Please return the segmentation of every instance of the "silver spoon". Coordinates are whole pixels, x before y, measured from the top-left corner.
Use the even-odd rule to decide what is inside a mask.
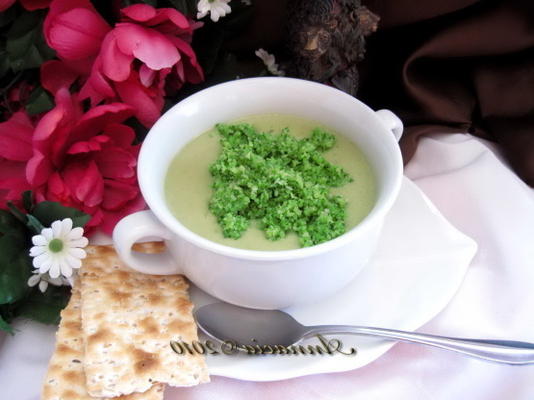
[[[214,303],[199,308],[195,313],[198,326],[209,336],[221,343],[229,341],[242,345],[281,345],[285,347],[297,344],[303,339],[318,335],[341,334],[353,334],[378,337],[390,340],[428,345],[454,351],[481,359],[502,363],[519,365],[524,364],[534,364],[534,343],[504,340],[490,340],[455,338],[388,329],[358,326],[336,325],[303,326],[288,314],[281,311],[259,310],[244,308],[225,303]]]

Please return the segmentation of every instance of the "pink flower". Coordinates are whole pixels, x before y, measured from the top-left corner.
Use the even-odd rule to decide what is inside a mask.
[[[145,126],[150,127],[160,115],[163,107],[166,87],[178,89],[186,82],[197,83],[203,80],[203,72],[190,45],[193,30],[201,25],[192,22],[175,9],[167,8],[158,9],[144,4],[137,4],[123,9],[121,21],[112,30],[97,12],[88,0],[53,0],[44,25],[45,36],[48,43],[57,53],[63,64],[56,63],[54,67],[41,71],[43,79],[52,83],[52,90],[46,84],[45,87],[53,92],[58,87],[53,82],[64,80],[62,72],[69,71],[69,81],[80,75],[85,82],[80,93],[82,99],[90,98],[93,106],[100,103],[118,101],[131,105],[135,110],[135,115]],[[76,77],[71,79],[71,73]]]
[[[71,95],[65,87],[56,90],[56,107],[44,115],[35,128],[24,113],[17,113],[7,122],[0,124],[0,196],[3,200],[16,199],[24,190],[33,189],[37,201],[50,200],[79,209],[93,216],[87,228],[100,227],[105,233],[110,233],[117,222],[124,216],[144,208],[144,203],[137,185],[136,166],[139,146],[132,145],[135,135],[133,130],[121,122],[133,115],[133,108],[120,102],[97,106],[84,113],[76,95]]]
[[[0,206],[5,207],[6,201],[16,201],[20,199],[21,193],[31,188],[25,177],[25,167],[27,162],[32,156],[32,147],[31,143],[34,127],[28,116],[24,112],[20,111],[13,114],[9,120],[0,124]]]
[[[167,8],[156,9],[146,4],[137,4],[123,9],[121,21],[105,37],[88,79],[80,93],[83,98],[90,98],[93,105],[109,99],[117,99],[134,107],[136,116],[145,126],[150,127],[160,115],[164,100],[164,89],[168,76],[180,86],[186,82],[197,83],[203,80],[203,72],[190,45],[193,31],[197,26],[175,9]]]
[[[111,28],[95,9],[89,0],[53,0],[50,5],[50,9],[44,22],[44,35],[48,45],[56,51],[58,57],[62,60],[72,69],[82,75],[88,75],[92,65],[100,50],[101,45],[104,38]]]
[[[59,60],[51,60],[42,64],[40,70],[40,81],[42,86],[51,93],[54,94],[61,88],[68,88],[75,82],[79,75],[76,71],[69,67],[67,63]]]

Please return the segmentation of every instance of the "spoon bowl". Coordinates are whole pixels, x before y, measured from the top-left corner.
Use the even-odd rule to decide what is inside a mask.
[[[301,341],[306,329],[288,314],[277,310],[257,310],[240,307],[225,303],[214,303],[202,307],[195,312],[197,324],[208,336],[220,342],[231,341],[244,345],[267,344],[275,344],[289,346]]]

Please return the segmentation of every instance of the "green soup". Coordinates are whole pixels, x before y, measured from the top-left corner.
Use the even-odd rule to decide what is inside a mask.
[[[281,240],[273,241],[267,239],[263,231],[259,229],[255,221],[240,239],[225,238],[215,216],[210,211],[208,207],[212,192],[213,179],[209,171],[209,166],[217,159],[221,149],[218,132],[215,128],[202,134],[187,144],[176,156],[171,163],[166,176],[164,189],[167,203],[171,211],[184,226],[201,236],[214,242],[233,247],[254,250],[285,250],[301,248],[296,234],[291,233]],[[375,179],[371,167],[360,149],[349,139],[315,122],[290,115],[276,114],[264,114],[245,117],[232,123],[246,122],[253,125],[258,131],[277,133],[285,128],[289,128],[290,134],[297,138],[307,137],[314,128],[321,127],[336,136],[336,145],[323,154],[329,162],[342,167],[354,180],[341,187],[331,189],[331,193],[343,196],[347,201],[347,212],[346,225],[347,231],[355,226],[368,215],[374,205],[376,197]]]

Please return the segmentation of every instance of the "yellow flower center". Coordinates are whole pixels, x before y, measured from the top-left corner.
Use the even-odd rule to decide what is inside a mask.
[[[60,252],[63,248],[64,244],[63,244],[62,240],[55,238],[50,241],[48,246],[50,251],[56,253]]]

